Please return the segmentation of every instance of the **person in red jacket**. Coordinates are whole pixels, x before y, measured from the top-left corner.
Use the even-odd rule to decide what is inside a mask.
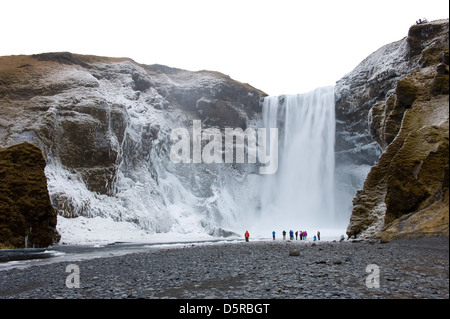
[[[246,231],[245,234],[245,239],[247,243],[249,240],[249,236],[250,236],[248,231]]]

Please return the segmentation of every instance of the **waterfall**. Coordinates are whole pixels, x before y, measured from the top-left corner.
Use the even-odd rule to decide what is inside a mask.
[[[275,96],[266,97],[263,103],[263,125],[267,128],[278,128],[279,144],[278,143],[279,168],[276,174],[265,176],[261,184],[261,206],[258,228],[263,228],[267,236],[272,230],[280,232],[284,230],[307,230],[313,232],[323,228],[334,228],[335,224],[334,174],[335,160],[334,153],[335,131],[335,119],[334,86],[320,88],[304,94]]]

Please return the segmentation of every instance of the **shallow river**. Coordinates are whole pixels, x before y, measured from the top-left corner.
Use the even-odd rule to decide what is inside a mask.
[[[36,266],[58,262],[63,262],[105,257],[118,256],[126,254],[144,252],[154,249],[182,247],[188,245],[207,244],[211,244],[227,242],[240,242],[240,239],[218,239],[216,240],[177,242],[153,243],[127,243],[119,242],[103,245],[57,245],[45,248],[10,249],[0,250],[0,271],[16,268],[21,269],[32,266]]]

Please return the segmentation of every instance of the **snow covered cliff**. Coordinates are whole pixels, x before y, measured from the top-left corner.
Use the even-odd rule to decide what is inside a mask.
[[[47,162],[46,173],[51,200],[58,213],[58,223],[63,242],[76,242],[81,235],[84,240],[99,241],[113,231],[115,240],[138,239],[156,233],[226,236],[234,234],[226,229],[239,229],[240,214],[244,213],[246,203],[251,203],[252,194],[248,194],[246,165],[217,164],[205,165],[174,163],[169,160],[170,147],[175,142],[170,139],[171,130],[180,127],[191,129],[193,120],[201,120],[203,128],[219,128],[229,127],[246,129],[260,120],[260,99],[266,94],[248,85],[238,82],[220,73],[207,71],[191,72],[159,65],[140,65],[129,59],[117,59],[77,55],[69,53],[50,53],[31,56],[0,57],[0,145],[7,146],[27,141],[40,147]],[[109,231],[104,228],[107,224],[113,226]]]

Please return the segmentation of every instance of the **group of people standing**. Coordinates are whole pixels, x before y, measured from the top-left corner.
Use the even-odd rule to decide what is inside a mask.
[[[308,235],[307,231],[296,231],[295,234],[295,239],[298,240],[298,239],[302,240],[306,240]],[[290,240],[294,240],[294,233],[291,229],[289,232]],[[318,236],[314,235],[314,241],[319,240],[320,240],[320,231],[317,232],[317,235]],[[287,234],[285,230],[284,229],[282,233],[283,237],[283,240],[286,240],[286,234]],[[272,233],[273,240],[275,240],[276,236],[276,232],[274,230]]]
[[[297,241],[299,237],[300,239],[301,240],[306,240],[308,235],[307,232],[308,231],[296,231],[295,234],[295,238]],[[314,235],[313,239],[314,241],[319,240],[320,240],[320,230],[319,232],[318,230],[317,235],[318,236]],[[250,236],[248,231],[246,231],[244,235],[246,242],[248,242]],[[290,240],[294,240],[294,233],[291,229],[289,232]],[[287,234],[285,230],[284,229],[282,233],[283,237],[283,240],[286,240],[286,234]],[[276,233],[274,230],[272,233],[273,240],[275,240],[276,234]]]

